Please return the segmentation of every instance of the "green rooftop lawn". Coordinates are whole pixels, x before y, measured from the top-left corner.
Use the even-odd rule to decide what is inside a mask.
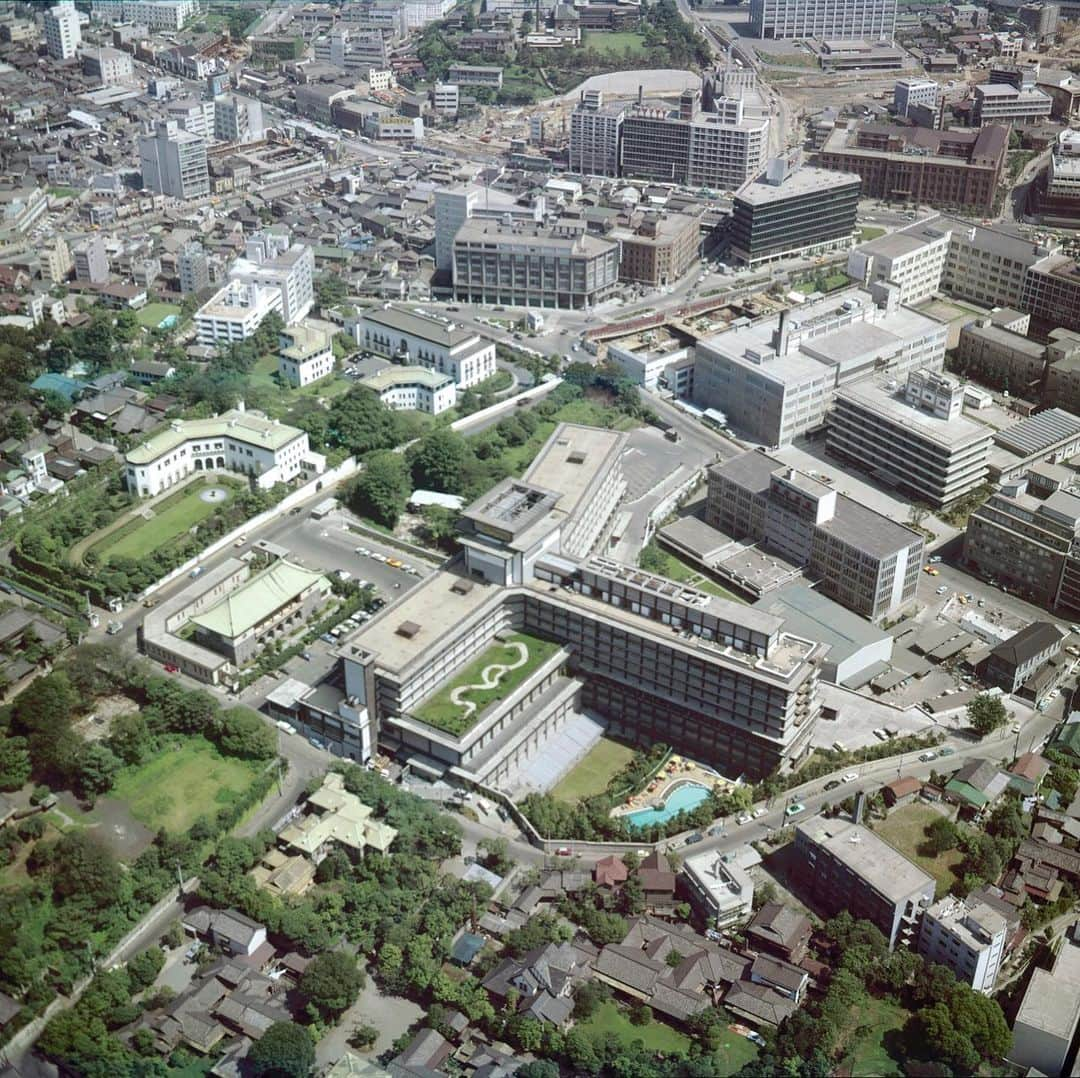
[[[575,803],[604,792],[612,778],[626,766],[635,754],[633,748],[614,740],[605,737],[595,744],[589,751],[558,783],[550,792],[555,798],[570,803]]]
[[[876,821],[873,826],[874,832],[936,879],[938,895],[944,895],[950,890],[957,877],[956,870],[963,858],[961,850],[951,850],[933,857],[918,853],[919,848],[924,841],[926,827],[941,815],[932,807],[916,803],[911,803],[892,811],[884,821]]]
[[[616,53],[621,55],[628,49],[637,54],[644,54],[646,50],[644,35],[640,32],[630,31],[607,32],[606,31],[582,31],[582,47],[601,53]]]
[[[517,633],[493,644],[411,713],[413,718],[457,737],[472,728],[489,705],[504,697],[521,684],[541,665],[559,650],[559,645],[522,633]],[[503,673],[495,685],[488,689],[476,688],[462,695],[464,700],[469,700],[477,705],[475,710],[467,714],[465,708],[451,702],[451,694],[457,687],[480,684],[483,669],[494,664],[509,665],[519,659],[519,649],[509,645],[522,642],[530,653],[523,665]]]
[[[248,789],[262,765],[222,755],[214,745],[202,737],[190,737],[167,746],[141,765],[123,768],[109,796],[126,802],[133,816],[153,831],[163,828],[173,834],[182,834],[201,815],[211,816],[221,807],[233,801]]]
[[[864,226],[859,228],[859,239],[863,242],[869,241],[880,237],[885,234],[885,229],[869,226]]]
[[[736,593],[725,588],[656,543],[651,541],[644,549],[639,560],[639,565],[651,572],[657,573],[678,583],[684,583],[712,595],[745,604],[747,600]]]
[[[137,559],[144,557],[184,534],[197,524],[220,510],[226,502],[205,502],[198,495],[209,486],[220,486],[230,491],[236,487],[237,481],[231,477],[215,474],[211,483],[194,482],[153,506],[154,516],[147,520],[137,515],[121,527],[105,536],[91,548],[102,563],[122,556]]]
[[[176,305],[160,302],[151,302],[136,312],[136,318],[140,325],[150,329],[157,328],[161,321],[171,314],[179,316],[181,308]]]

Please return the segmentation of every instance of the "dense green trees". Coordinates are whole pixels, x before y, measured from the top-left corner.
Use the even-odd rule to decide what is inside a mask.
[[[383,451],[372,454],[365,460],[364,469],[347,496],[350,505],[359,515],[371,517],[378,522],[389,527],[393,526],[404,509],[411,489],[408,467],[402,455],[391,451]]]
[[[978,695],[967,706],[967,715],[970,726],[981,736],[985,736],[1006,723],[1009,717],[1008,713],[1000,697],[984,693]]]
[[[470,454],[465,438],[448,428],[434,428],[408,453],[414,487],[454,493],[463,491],[466,480],[465,468]]]
[[[310,1033],[305,1027],[289,1022],[279,1022],[272,1025],[250,1050],[247,1059],[255,1075],[271,1078],[308,1078],[315,1064],[315,1047]]]
[[[332,1019],[351,1006],[364,986],[365,978],[353,956],[339,951],[330,951],[316,956],[304,971],[299,988],[302,995],[317,1012],[324,1017]]]

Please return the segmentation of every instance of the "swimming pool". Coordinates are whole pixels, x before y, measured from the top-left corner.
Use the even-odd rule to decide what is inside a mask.
[[[158,328],[164,330],[171,329],[178,323],[178,314],[172,313],[163,318],[158,324]]]
[[[708,798],[709,792],[707,788],[696,783],[687,782],[677,787],[670,793],[662,807],[645,809],[627,814],[625,818],[630,827],[641,828],[665,823],[682,811],[695,809]]]

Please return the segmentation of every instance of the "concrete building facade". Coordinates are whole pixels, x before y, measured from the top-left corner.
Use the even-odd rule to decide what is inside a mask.
[[[933,904],[924,912],[918,940],[918,952],[929,962],[943,965],[952,970],[958,979],[971,986],[976,992],[992,994],[1003,958],[1008,934],[1008,924],[1001,914],[981,902],[946,897]]]
[[[896,0],[770,0],[751,0],[750,7],[751,36],[766,39],[805,39],[890,41],[894,38],[897,10]]]
[[[150,190],[180,199],[192,199],[206,197],[210,192],[206,138],[180,129],[174,121],[158,122],[154,134],[139,137],[140,168],[143,186]]]
[[[73,5],[59,4],[45,11],[43,20],[46,45],[49,57],[59,60],[68,60],[74,58],[81,42],[81,33],[78,14]]]
[[[330,333],[317,328],[300,324],[288,328],[281,336],[278,366],[279,375],[286,383],[296,388],[304,387],[332,374],[336,366]]]

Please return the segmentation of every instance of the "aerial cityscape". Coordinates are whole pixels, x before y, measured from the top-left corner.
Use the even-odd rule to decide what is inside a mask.
[[[0,0],[0,1078],[1006,1078],[1080,1075],[1080,0],[263,0]]]

